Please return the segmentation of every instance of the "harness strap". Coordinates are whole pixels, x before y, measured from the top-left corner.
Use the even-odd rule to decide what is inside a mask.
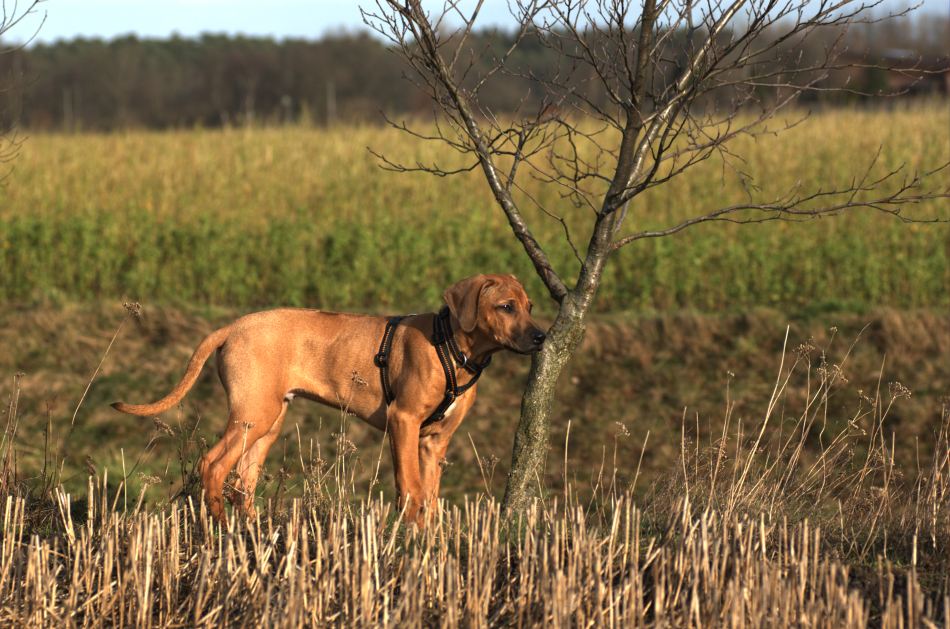
[[[402,316],[395,316],[390,318],[387,322],[382,340],[378,351],[374,358],[374,362],[380,371],[381,383],[385,402],[387,406],[395,399],[388,377],[388,362],[396,327],[406,317]]]
[[[460,350],[451,329],[450,313],[448,307],[443,307],[434,318],[433,327],[432,342],[446,379],[445,392],[442,400],[435,410],[423,423],[423,427],[443,419],[447,410],[455,400],[476,384],[482,372],[491,361],[491,356],[480,365],[473,362]],[[378,353],[374,356],[374,362],[379,369],[384,399],[387,406],[396,398],[389,381],[388,364],[396,327],[406,316],[396,316],[388,319]],[[453,367],[453,361],[474,375],[469,382],[459,387],[456,373]]]
[[[476,380],[481,375],[481,371],[491,363],[490,355],[481,366],[469,361],[468,357],[461,351],[452,332],[449,307],[444,306],[435,317],[433,328],[433,344],[438,347],[444,345],[458,365],[476,376]],[[474,383],[473,379],[466,387]]]

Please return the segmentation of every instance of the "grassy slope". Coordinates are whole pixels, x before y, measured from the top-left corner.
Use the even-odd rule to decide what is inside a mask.
[[[569,470],[579,487],[589,487],[603,462],[610,471],[615,463],[622,483],[631,482],[647,431],[650,435],[641,476],[647,482],[669,472],[669,463],[678,455],[684,414],[688,441],[699,434],[704,448],[722,432],[727,399],[732,406],[730,430],[761,421],[779,369],[787,319],[775,311],[759,309],[742,315],[719,316],[680,314],[661,317],[622,315],[598,318],[589,329],[583,350],[562,378],[547,483],[554,492],[564,483],[563,447],[570,420]],[[50,420],[54,445],[67,440],[65,476],[73,488],[84,485],[87,454],[98,468],[109,467],[111,476],[121,475],[123,455],[129,469],[155,433],[152,421],[115,413],[107,403],[120,399],[136,402],[158,399],[176,382],[197,341],[215,326],[239,314],[232,310],[187,311],[147,307],[143,321],[125,326],[79,412],[72,433],[69,425],[76,403],[124,313],[120,307],[61,305],[57,307],[7,309],[0,313],[0,374],[24,373],[20,381],[19,455],[22,469],[37,471],[42,461],[43,431]],[[899,399],[884,423],[885,431],[896,433],[897,460],[909,465],[928,456],[941,407],[950,389],[950,318],[945,312],[880,310],[864,315],[838,314],[792,322],[787,348],[786,372],[796,359],[795,348],[811,339],[810,374],[803,363],[796,367],[773,427],[786,432],[803,407],[809,377],[813,392],[823,363],[820,350],[827,347],[827,370],[838,364],[848,381],[836,384],[827,409],[828,435],[852,422],[864,430],[869,419],[855,416],[856,408],[866,413],[879,385],[883,401],[890,401],[889,382],[900,381],[914,392],[910,399]],[[472,443],[483,460],[498,460],[491,488],[497,496],[503,487],[520,395],[529,363],[519,356],[500,355],[479,387],[479,401],[453,441],[444,489],[449,497],[484,488]],[[299,483],[298,431],[305,451],[318,448],[326,460],[335,454],[341,414],[303,400],[293,406],[281,440],[272,452],[268,469],[288,468]],[[222,428],[226,407],[211,361],[180,411],[168,411],[163,419],[174,426],[188,426],[199,417],[199,434],[212,441]],[[362,483],[372,476],[381,455],[383,488],[390,490],[388,449],[377,432],[351,419],[345,433],[357,448]],[[174,485],[179,477],[175,440],[161,436],[134,473],[157,474]],[[5,400],[11,391],[12,379],[5,378],[0,388]],[[863,328],[863,334],[848,358],[844,355]],[[821,445],[816,441],[805,444],[808,451]]]
[[[487,269],[517,272],[537,295],[542,291],[477,173],[447,180],[417,175],[397,175],[379,170],[364,146],[410,162],[457,159],[449,153],[379,128],[287,129],[31,136],[17,164],[16,174],[0,192],[0,299],[9,302],[61,295],[80,300],[128,298],[151,302],[227,304],[241,306],[282,304],[403,311],[432,307],[450,280]],[[950,225],[905,225],[882,216],[862,213],[804,224],[726,225],[700,226],[675,237],[644,242],[622,252],[609,266],[599,301],[600,309],[740,311],[756,304],[803,312],[829,308],[860,310],[883,305],[903,308],[950,305]],[[850,179],[883,144],[879,173],[903,163],[933,167],[950,159],[945,103],[891,112],[834,111],[822,113],[778,137],[739,138],[732,147],[763,188],[761,198],[784,191],[799,181],[809,188],[827,188]],[[710,159],[685,176],[646,194],[633,206],[628,223],[637,228],[665,226],[684,216],[747,198],[734,171]],[[526,204],[528,218],[559,269],[570,276],[577,265],[557,223]],[[564,214],[579,245],[585,242],[588,217],[539,184],[529,184],[530,193]],[[946,201],[918,209],[925,214],[948,216]]]

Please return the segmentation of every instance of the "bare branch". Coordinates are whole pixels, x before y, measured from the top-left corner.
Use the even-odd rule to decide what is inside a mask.
[[[692,217],[668,228],[642,231],[620,238],[611,245],[613,251],[638,240],[673,235],[689,227],[705,222],[722,221],[740,224],[748,224],[775,221],[801,221],[836,215],[849,210],[868,209],[890,215],[906,223],[950,223],[950,216],[920,218],[907,216],[904,212],[905,207],[926,201],[950,198],[950,186],[942,190],[934,191],[923,189],[924,182],[938,173],[950,170],[950,162],[934,170],[921,174],[914,173],[910,178],[902,180],[895,191],[865,198],[862,193],[877,192],[882,186],[894,181],[903,170],[903,166],[875,179],[871,179],[871,173],[880,153],[869,165],[861,179],[844,188],[804,194],[794,190],[767,203],[743,203],[725,207]],[[736,216],[747,212],[752,216]]]
[[[456,80],[441,51],[444,42],[437,35],[419,0],[407,0],[404,4],[395,0],[378,0],[379,14],[371,16],[364,15],[369,21],[388,25],[411,64],[421,75],[425,76],[443,110],[451,113],[468,136],[472,152],[476,155],[498,204],[506,214],[510,225],[554,299],[559,302],[567,295],[567,288],[552,266],[546,254],[528,227],[510,192],[494,160],[495,150],[480,125],[472,105]],[[412,43],[419,49],[410,49],[406,33],[412,34]],[[470,31],[474,20],[466,25],[465,30]],[[528,14],[526,22],[534,15]]]
[[[6,2],[0,2],[0,39],[22,23],[29,17],[37,14],[37,8],[46,0],[30,0],[21,7],[18,2],[14,2],[12,8],[8,10]],[[31,34],[27,37],[15,48],[0,50],[0,52],[7,52],[25,46],[34,39],[35,39],[46,20],[46,13],[43,12],[39,23],[34,28]]]
[[[3,37],[20,25],[29,17],[37,14],[39,5],[45,0],[30,0],[22,6],[15,1],[10,9],[5,1],[0,0],[0,55],[13,53],[23,48],[35,39],[46,20],[46,15],[43,11],[39,22],[30,34],[19,43],[9,46],[3,45]],[[10,165],[16,158],[25,139],[17,131],[17,121],[15,117],[11,122],[0,124],[0,185],[4,182],[13,170]],[[20,81],[23,77],[13,77],[13,81]]]
[[[704,221],[798,220],[860,208],[896,213],[897,205],[935,197],[916,175],[902,192],[875,194],[865,179],[827,192],[800,190],[777,199],[758,202],[759,187],[742,158],[729,147],[736,137],[776,133],[777,129],[765,124],[805,94],[829,91],[865,95],[862,87],[832,78],[885,66],[867,60],[845,60],[847,27],[905,14],[907,9],[876,16],[883,0],[704,0],[509,0],[519,27],[508,41],[475,52],[475,21],[483,2],[463,14],[459,0],[446,0],[442,12],[429,18],[418,0],[377,0],[378,13],[369,19],[398,49],[414,72],[412,78],[437,105],[436,132],[409,130],[405,124],[394,125],[418,138],[442,143],[475,159],[459,164],[398,164],[378,154],[384,168],[446,176],[473,170],[477,161],[496,200],[552,295],[559,301],[569,294],[583,311],[593,298],[609,253],[640,238],[663,236]],[[643,230],[620,236],[632,201],[642,192],[671,181],[714,156],[736,175],[748,194],[747,203],[700,214],[663,230]],[[561,225],[565,239],[581,263],[577,283],[569,290],[553,269],[515,201],[514,192]],[[480,96],[496,78],[516,80],[527,88],[515,113],[500,115]],[[586,251],[581,252],[572,239],[562,202],[591,211],[592,223]],[[555,67],[533,67],[516,56],[516,50],[539,45],[554,53]],[[553,187],[559,201],[544,204],[527,192],[521,177]],[[913,82],[937,70],[909,63],[901,71]],[[459,27],[443,33],[449,12]],[[892,185],[897,172],[876,186]]]

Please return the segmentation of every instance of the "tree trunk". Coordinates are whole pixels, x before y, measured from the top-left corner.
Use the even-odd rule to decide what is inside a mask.
[[[579,308],[569,294],[562,302],[560,309],[541,351],[533,357],[531,369],[522,402],[520,419],[513,446],[511,470],[508,477],[502,508],[508,513],[522,512],[529,506],[534,494],[532,488],[537,487],[542,476],[548,448],[550,425],[550,416],[558,379],[564,367],[573,355],[582,338],[587,308]]]

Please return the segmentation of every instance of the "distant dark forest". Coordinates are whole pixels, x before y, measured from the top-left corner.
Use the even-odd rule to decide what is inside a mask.
[[[323,37],[317,41],[285,40],[207,35],[197,39],[176,38],[155,40],[126,37],[110,41],[80,39],[11,50],[0,55],[0,123],[5,128],[110,130],[136,127],[157,128],[293,122],[380,121],[382,112],[394,116],[425,113],[430,104],[404,77],[405,69],[399,57],[371,35],[355,33]],[[872,25],[844,34],[848,59],[881,66],[946,68],[950,18],[920,16],[913,20]],[[523,76],[496,75],[487,93],[495,112],[513,112],[539,96],[526,75],[540,76],[564,69],[550,51],[528,37],[512,61]],[[905,87],[907,72],[897,81],[884,69],[862,69],[840,74],[828,81],[847,81],[856,92],[874,92]],[[471,41],[469,55],[475,65],[486,64],[511,41],[511,33],[486,29]],[[939,72],[913,78],[908,92],[947,92],[950,75]],[[788,59],[820,54],[822,46],[836,37],[829,32],[827,39],[813,41],[813,50],[795,51]],[[809,96],[813,100],[836,102],[861,96],[821,92]],[[577,85],[586,84],[581,75]]]

